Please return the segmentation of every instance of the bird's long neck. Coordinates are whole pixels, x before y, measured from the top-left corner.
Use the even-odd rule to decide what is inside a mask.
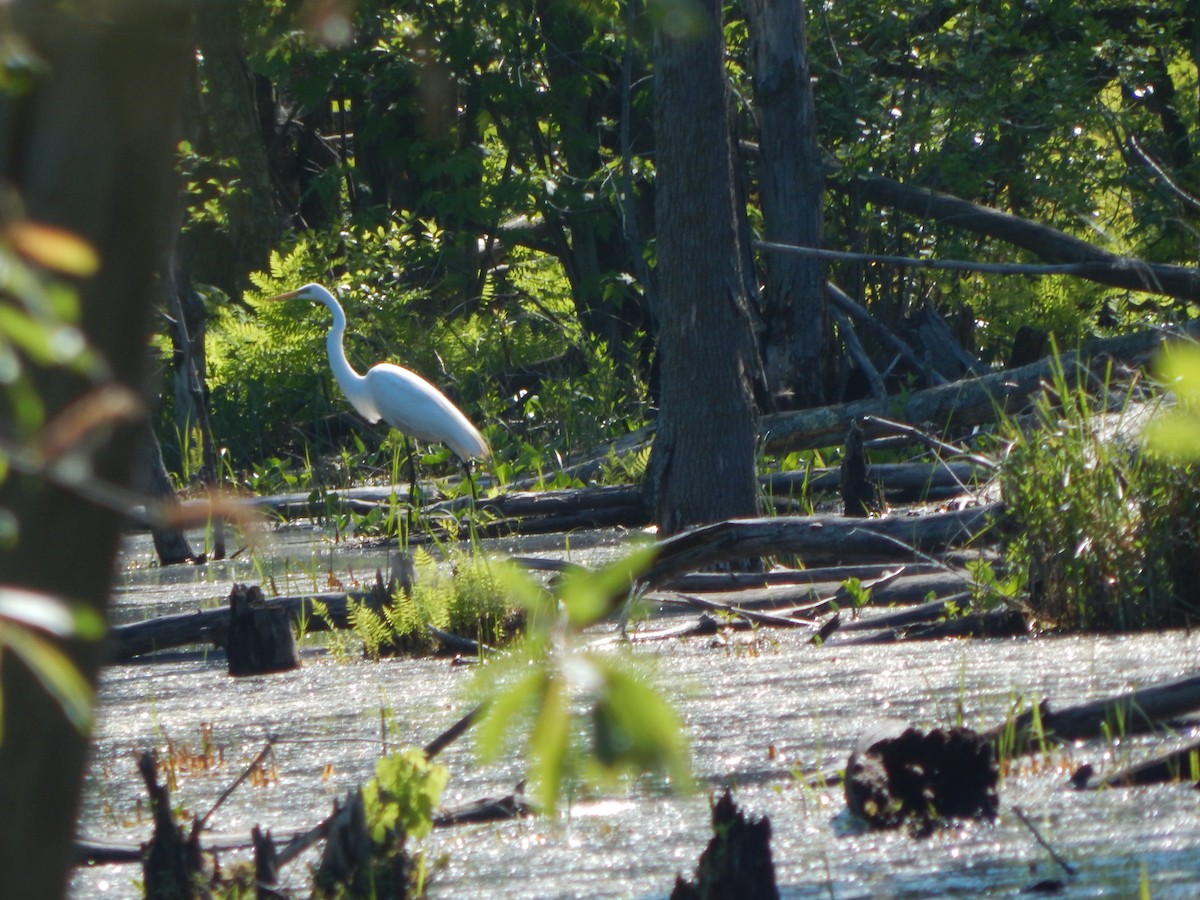
[[[333,323],[326,339],[328,358],[333,375],[347,398],[361,413],[370,418],[371,413],[362,408],[365,386],[365,377],[357,373],[350,364],[346,355],[343,341],[346,325],[346,317],[339,304],[326,304],[332,313]]]

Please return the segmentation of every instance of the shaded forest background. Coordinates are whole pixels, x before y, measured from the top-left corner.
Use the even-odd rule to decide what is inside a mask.
[[[727,259],[737,286],[735,324],[686,336],[697,355],[671,362],[690,383],[715,359],[736,356],[756,413],[853,399],[870,389],[863,373],[842,350],[849,324],[827,312],[826,280],[926,353],[935,374],[949,379],[1007,361],[1022,326],[1055,335],[1059,344],[1194,314],[1196,279],[1111,274],[1119,258],[1188,266],[1197,258],[1200,16],[1191,3],[848,4],[808,8],[760,1],[703,10],[684,4],[373,3],[315,14],[273,3],[199,6],[197,65],[179,163],[188,183],[159,346],[160,433],[171,467],[186,480],[199,458],[198,413],[178,362],[189,339],[210,401],[213,431],[231,470],[265,487],[305,459],[361,459],[383,436],[351,415],[318,359],[324,312],[261,306],[261,298],[311,279],[343,287],[351,321],[350,356],[360,367],[396,358],[444,387],[482,425],[498,452],[501,480],[540,473],[550,482],[565,459],[652,421],[663,398],[663,321],[671,321],[675,290],[706,297],[718,275],[686,268],[693,281],[663,292],[662,248],[674,237],[706,259]],[[1019,277],[914,269],[860,258],[830,261],[756,250],[758,239],[877,255],[999,262],[1093,263],[1098,277]],[[709,35],[710,82],[659,83],[670,36]],[[680,161],[697,172],[729,138],[730,162],[676,195],[663,179],[681,167],[661,162],[680,129],[690,124]],[[865,332],[861,338],[892,392],[920,387],[928,375],[896,363],[887,347]],[[677,203],[727,170],[732,203],[694,222]],[[685,389],[668,404],[693,421],[712,416],[711,401]]]

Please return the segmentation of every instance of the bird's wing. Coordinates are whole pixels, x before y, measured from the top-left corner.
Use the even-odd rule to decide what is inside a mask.
[[[366,376],[366,385],[374,407],[389,426],[420,440],[444,443],[461,458],[485,457],[490,454],[486,441],[461,411],[434,386],[418,375],[402,367],[390,364],[381,364],[370,369]]]

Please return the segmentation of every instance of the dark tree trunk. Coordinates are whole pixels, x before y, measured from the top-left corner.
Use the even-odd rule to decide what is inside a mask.
[[[142,492],[165,503],[174,504],[175,490],[162,458],[161,448],[153,429],[147,426],[138,440],[138,457],[134,474],[135,482]],[[171,565],[191,561],[196,557],[183,528],[152,521],[150,524],[154,546],[161,565]]]
[[[822,239],[823,171],[816,138],[815,109],[809,74],[805,29],[805,11],[801,0],[751,0],[747,3],[759,141],[759,184],[765,240],[819,247]],[[816,258],[767,256],[763,314],[766,330],[763,352],[768,389],[788,407],[807,407],[825,403],[830,371],[830,332],[824,297],[824,265]]]
[[[98,274],[80,283],[82,328],[91,346],[104,357],[117,383],[140,388],[154,277],[170,230],[171,166],[182,87],[192,52],[188,4],[125,0],[90,5],[85,13],[70,12],[77,6],[30,1],[14,4],[12,26],[26,37],[45,66],[32,91],[15,102],[22,125],[0,136],[0,177],[21,192],[30,218],[74,231],[94,245],[102,262]],[[64,894],[87,742],[29,672],[8,653],[0,670],[5,736],[0,753],[0,893],[10,897],[51,898]],[[0,505],[19,522],[18,539],[0,548],[0,582],[42,591],[105,614],[121,522],[116,514],[43,479],[10,473],[0,489]],[[127,485],[136,437],[132,426],[117,430],[92,453],[95,477]],[[30,367],[27,371],[51,418],[90,386],[77,372]],[[101,646],[92,643],[63,646],[88,680],[94,683]]]
[[[741,262],[724,67],[720,2],[707,0],[696,7],[696,21],[687,35],[655,34],[657,169],[656,218],[660,312],[661,403],[657,431],[647,472],[647,493],[658,527],[668,534],[692,525],[756,514],[755,419],[748,374],[752,371],[753,348]]]
[[[230,296],[239,300],[248,273],[264,266],[282,231],[281,213],[270,178],[266,143],[255,97],[255,85],[240,42],[240,4],[213,2],[197,4],[197,37],[203,60],[201,70],[207,90],[201,96],[202,151],[236,163],[238,184],[227,199],[228,227],[188,252],[191,272],[198,280],[218,286]]]

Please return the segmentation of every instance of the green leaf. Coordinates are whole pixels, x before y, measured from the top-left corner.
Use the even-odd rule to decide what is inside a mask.
[[[594,754],[597,762],[612,775],[624,769],[635,772],[656,772],[667,777],[680,788],[689,787],[691,779],[687,745],[682,725],[673,708],[652,688],[641,679],[608,661],[597,661],[604,675],[604,686],[592,712]]]
[[[486,713],[476,728],[476,745],[481,758],[486,762],[497,758],[504,748],[506,735],[514,728],[524,714],[535,707],[542,693],[546,672],[544,665],[536,664],[529,672],[490,700]]]
[[[569,740],[569,706],[564,681],[559,677],[551,676],[543,679],[540,709],[529,738],[529,752],[539,800],[543,810],[549,815],[554,814],[564,778]]]
[[[99,266],[98,255],[91,245],[73,233],[56,227],[28,222],[18,222],[9,225],[6,230],[6,236],[13,247],[28,259],[44,268],[55,270],[64,274],[79,277],[87,277],[95,273]]]
[[[77,628],[76,620],[67,605],[53,596],[23,589],[8,587],[0,587],[0,617],[27,626],[34,627],[53,635],[63,638],[75,636]]]
[[[570,623],[577,628],[585,628],[612,611],[614,601],[628,594],[638,576],[646,570],[653,561],[656,551],[652,544],[636,550],[625,557],[598,570],[574,570],[566,574],[560,583],[560,596],[567,611]]]

